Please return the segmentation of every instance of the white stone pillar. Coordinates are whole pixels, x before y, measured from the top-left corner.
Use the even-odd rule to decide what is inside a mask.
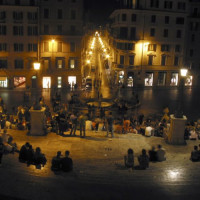
[[[170,115],[170,126],[168,134],[167,141],[170,144],[178,145],[182,145],[186,144],[185,139],[184,141],[185,125],[187,120],[186,116],[183,116],[183,118],[175,118],[175,116],[174,115]]]
[[[45,112],[45,108],[43,107],[42,106],[41,110],[34,110],[33,107],[31,107],[30,112],[31,118],[31,122],[30,120],[31,126],[30,135],[38,136],[45,135],[45,129],[46,121]]]

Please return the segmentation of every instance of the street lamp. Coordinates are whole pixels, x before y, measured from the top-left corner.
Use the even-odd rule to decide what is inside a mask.
[[[34,64],[33,62],[34,69],[36,72],[36,87],[38,91],[39,86],[38,88],[38,72],[40,69],[40,63],[39,62],[35,62]],[[41,108],[40,104],[39,103],[38,92],[37,90],[36,92],[36,98],[33,108],[35,110],[40,110]]]
[[[178,103],[178,108],[175,114],[175,117],[178,118],[183,118],[183,102],[184,98],[183,100],[184,96],[183,98],[184,87],[185,79],[187,75],[188,69],[184,68],[180,69],[180,76],[179,91]]]

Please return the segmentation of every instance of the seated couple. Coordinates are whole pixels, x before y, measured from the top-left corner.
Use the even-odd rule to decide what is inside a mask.
[[[65,151],[65,157],[61,157],[62,155],[61,156],[61,151],[58,151],[56,156],[54,158],[53,156],[51,170],[54,171],[59,171],[61,170],[65,172],[69,172],[73,170],[73,162],[71,158],[69,156],[70,152],[69,151]]]
[[[151,150],[149,150],[149,157],[150,161],[154,162],[158,161],[161,162],[166,160],[165,154],[166,154],[165,150],[163,149],[161,145],[158,145],[157,151],[154,146],[153,146]]]
[[[144,149],[142,149],[142,153],[138,158],[139,166],[136,166],[135,169],[139,169],[144,170],[149,167],[149,158],[146,153],[146,150]],[[130,148],[129,148],[126,156],[124,156],[124,158],[125,166],[128,168],[132,168],[133,170],[134,166],[134,153],[132,149]]]

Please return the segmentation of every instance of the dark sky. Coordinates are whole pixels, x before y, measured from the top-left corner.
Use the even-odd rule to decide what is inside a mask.
[[[100,25],[101,24],[105,24],[106,22],[106,20],[111,13],[114,8],[114,0],[85,0],[85,7],[88,12],[90,17],[89,16],[90,21],[96,23]]]

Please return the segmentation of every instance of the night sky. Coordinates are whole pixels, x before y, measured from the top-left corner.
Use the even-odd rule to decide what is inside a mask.
[[[95,23],[99,25],[104,24],[105,24],[107,20],[109,15],[110,15],[114,8],[114,0],[85,0],[85,8],[87,11],[89,15],[89,19],[90,21]]]

